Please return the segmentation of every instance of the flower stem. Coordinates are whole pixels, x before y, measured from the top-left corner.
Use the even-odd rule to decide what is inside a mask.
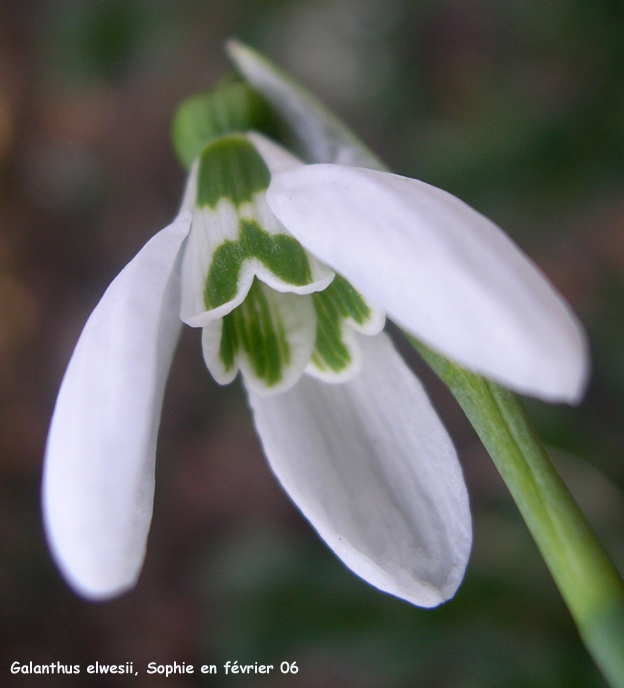
[[[532,426],[520,399],[511,392],[448,361],[408,336],[410,341],[454,395],[474,427],[507,485],[551,573],[573,616],[585,645],[613,688],[624,688],[624,582],[595,536],[579,508],[556,471]]]

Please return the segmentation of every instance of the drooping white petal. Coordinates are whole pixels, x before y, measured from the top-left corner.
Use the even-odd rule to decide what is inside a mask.
[[[48,438],[43,477],[43,511],[48,540],[60,568],[75,589],[88,599],[108,599],[134,586],[143,560],[152,511],[155,448],[164,388],[181,324],[179,318],[180,293],[178,255],[190,225],[190,213],[184,213],[171,225],[154,236],[111,284],[86,323],[68,366],[58,397]]]
[[[313,165],[274,175],[266,197],[272,210],[304,247],[348,279],[361,293],[387,310],[389,316],[408,331],[464,366],[520,392],[552,401],[577,401],[583,390],[588,370],[586,340],[576,318],[538,269],[496,225],[452,195],[422,182],[378,171],[329,165]]]
[[[255,424],[271,467],[291,498],[338,556],[358,575],[382,590],[424,607],[435,606],[453,595],[462,578],[470,550],[471,534],[468,500],[462,473],[452,444],[420,384],[393,347],[387,335],[381,333],[373,337],[359,337],[364,359],[361,375],[340,385],[328,385],[306,375],[290,391],[272,397],[260,397],[249,391]]]

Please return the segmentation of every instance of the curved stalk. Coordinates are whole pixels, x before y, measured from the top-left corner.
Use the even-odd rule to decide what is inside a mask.
[[[581,511],[558,474],[533,428],[520,399],[514,394],[494,383],[471,373],[439,356],[409,335],[409,340],[451,391],[468,417],[508,487],[578,627],[581,637],[597,664],[614,688],[624,688],[624,582],[595,536]]]

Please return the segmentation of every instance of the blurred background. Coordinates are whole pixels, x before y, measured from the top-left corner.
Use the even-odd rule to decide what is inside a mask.
[[[579,640],[568,613],[506,489],[459,408],[412,351],[403,349],[428,389],[458,447],[471,494],[476,542],[466,578],[455,599],[434,611],[419,610],[366,586],[335,559],[284,495],[264,462],[240,385],[218,388],[202,365],[198,330],[184,330],[167,390],[159,443],[155,510],[146,563],[137,588],[117,601],[93,605],[74,596],[57,573],[44,542],[39,503],[41,465],[47,428],[62,375],[84,321],[111,280],[148,239],[175,215],[186,177],[170,146],[170,120],[182,98],[213,85],[230,70],[221,48],[232,35],[261,50],[324,99],[394,170],[452,191],[500,224],[534,258],[579,314],[590,334],[595,369],[586,399],[577,409],[529,402],[529,410],[562,473],[621,571],[624,567],[624,77],[624,3],[617,0],[223,0],[0,0],[0,681],[7,686],[261,686],[373,688],[605,687]],[[147,662],[223,664],[226,660],[276,665],[271,678],[192,675],[165,679],[146,675]],[[79,677],[10,676],[13,662],[81,664]],[[109,679],[86,676],[85,666],[133,661],[140,677]],[[277,668],[284,661],[298,663],[298,675],[281,675]]]

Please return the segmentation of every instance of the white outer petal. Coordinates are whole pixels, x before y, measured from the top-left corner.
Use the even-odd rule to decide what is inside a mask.
[[[86,323],[66,371],[57,400],[48,438],[43,477],[43,509],[45,526],[50,546],[60,568],[75,590],[88,599],[108,599],[135,585],[143,560],[152,513],[155,448],[164,388],[180,329],[179,310],[180,294],[178,256],[190,225],[190,214],[186,213],[152,238],[111,284]]]
[[[467,368],[491,378],[519,392],[552,401],[577,401],[582,393],[589,369],[585,336],[574,315],[538,269],[496,225],[452,195],[422,182],[374,170],[326,165],[313,165],[274,175],[266,197],[272,210],[304,247],[349,280],[357,290],[387,310],[389,316],[408,331]]]
[[[462,580],[471,545],[470,515],[466,488],[453,445],[419,383],[394,348],[386,334],[382,333],[374,337],[359,337],[365,364],[359,377],[339,385],[328,385],[306,376],[289,391],[277,396],[260,397],[248,391],[256,426],[271,467],[287,492],[327,543],[349,568],[374,586],[420,606],[432,607],[451,597]]]

